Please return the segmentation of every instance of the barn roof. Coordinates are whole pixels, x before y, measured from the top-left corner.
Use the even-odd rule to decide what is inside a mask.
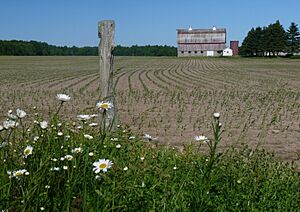
[[[177,33],[180,34],[195,34],[210,33],[226,33],[226,29],[224,28],[216,28],[218,29],[213,30],[215,29],[191,29],[193,30],[185,29],[177,29]]]

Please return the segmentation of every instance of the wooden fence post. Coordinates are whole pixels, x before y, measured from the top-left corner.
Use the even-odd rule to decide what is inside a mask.
[[[107,111],[106,121],[106,125],[108,126],[110,130],[115,127],[116,119],[116,103],[114,95],[113,86],[113,56],[112,52],[114,48],[114,42],[115,22],[112,20],[104,20],[99,22],[98,27],[98,35],[100,39],[99,47],[98,48],[98,52],[100,60],[100,99],[104,101],[108,101],[112,103],[114,107],[110,110]]]

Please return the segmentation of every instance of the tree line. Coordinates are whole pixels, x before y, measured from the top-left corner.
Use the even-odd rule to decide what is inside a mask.
[[[5,40],[0,40],[0,55],[17,56],[98,56],[98,47],[78,47],[74,46],[70,47],[65,46],[61,47],[61,46],[50,45],[45,42],[32,41],[12,40],[9,41]],[[153,46],[148,45],[146,46],[139,46],[135,45],[128,47],[117,45],[114,50],[114,55],[117,56],[177,56],[177,48],[170,46],[161,46],[157,45]]]
[[[286,54],[287,56],[291,56],[295,54],[300,52],[300,35],[297,23],[292,22],[286,32],[284,28],[278,20],[274,23],[264,27],[260,27],[252,28],[244,39],[240,48],[240,54],[244,56],[278,56],[280,52]]]

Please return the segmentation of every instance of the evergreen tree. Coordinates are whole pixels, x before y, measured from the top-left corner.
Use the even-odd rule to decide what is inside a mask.
[[[273,56],[278,55],[279,52],[283,52],[286,48],[286,41],[287,41],[286,37],[286,33],[283,27],[278,20],[274,24],[270,24],[266,29],[264,42],[265,44],[266,49],[269,53],[269,55],[271,55],[270,53],[272,53]]]
[[[288,30],[287,31],[287,43],[288,51],[292,56],[294,53],[298,53],[300,50],[300,35],[298,27],[298,25],[293,22],[292,22]]]

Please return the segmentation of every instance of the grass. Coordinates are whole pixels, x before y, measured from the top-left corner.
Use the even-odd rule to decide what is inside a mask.
[[[211,118],[211,137],[187,144],[182,152],[167,146],[157,146],[157,141],[148,137],[148,139],[133,134],[127,126],[118,126],[115,131],[102,133],[100,123],[103,112],[94,110],[99,116],[84,121],[78,120],[73,122],[63,118],[60,109],[50,114],[47,127],[41,125],[42,117],[38,114],[34,115],[34,120],[29,120],[28,115],[22,118],[12,117],[13,111],[8,118],[21,124],[17,127],[12,126],[0,132],[1,140],[0,159],[0,209],[6,211],[167,211],[281,211],[298,211],[300,202],[300,180],[299,173],[295,172],[293,165],[279,161],[272,155],[262,150],[256,149],[252,150],[245,146],[239,149],[231,148],[219,150],[223,130],[221,126],[222,118],[216,115]],[[106,159],[112,162],[112,167],[103,172],[95,173],[93,164],[100,159]],[[23,151],[29,146],[33,147],[32,153]],[[24,170],[20,175],[14,172],[18,170]],[[61,103],[65,108],[70,102]],[[90,123],[99,123],[93,128]]]

